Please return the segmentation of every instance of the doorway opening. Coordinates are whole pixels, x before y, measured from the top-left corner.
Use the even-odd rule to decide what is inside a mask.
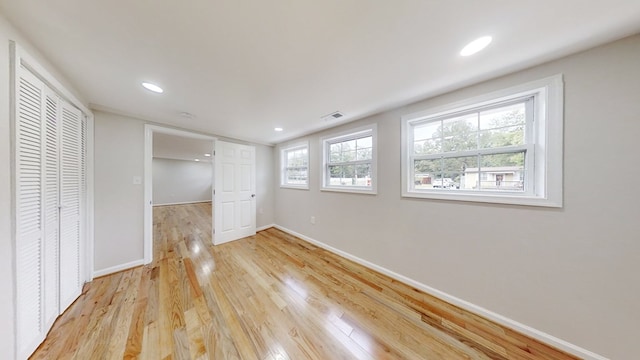
[[[152,125],[145,125],[145,205],[144,220],[145,224],[144,235],[144,263],[148,264],[153,261],[154,231],[154,216],[175,216],[177,211],[193,218],[193,211],[200,220],[199,231],[205,230],[209,233],[201,235],[208,239],[213,239],[215,212],[213,205],[215,187],[214,164],[215,160],[214,153],[216,138],[209,136],[191,132]]]

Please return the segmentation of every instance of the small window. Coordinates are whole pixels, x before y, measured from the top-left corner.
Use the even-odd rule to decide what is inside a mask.
[[[557,76],[452,105],[440,110],[424,112],[403,117],[403,196],[548,206],[562,206],[562,78]]]
[[[308,176],[309,174],[309,149],[308,142],[304,142],[288,146],[281,149],[281,165],[282,169],[281,174],[281,187],[305,189],[309,188]]]
[[[322,140],[323,156],[323,169],[322,190],[337,191],[343,191],[375,194],[376,190],[376,126],[336,136],[329,137]]]

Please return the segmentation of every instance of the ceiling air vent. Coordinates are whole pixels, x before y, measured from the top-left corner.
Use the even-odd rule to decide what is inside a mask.
[[[331,113],[321,117],[321,119],[325,121],[338,119],[344,116],[341,112],[337,111],[332,113]]]

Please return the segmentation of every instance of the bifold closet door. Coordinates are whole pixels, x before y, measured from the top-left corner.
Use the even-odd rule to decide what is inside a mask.
[[[44,205],[43,176],[45,165],[43,158],[43,134],[44,84],[30,73],[23,71],[17,79],[15,132],[16,136],[15,155],[15,170],[16,242],[16,294],[17,298],[16,309],[18,356],[23,357],[31,352],[43,340],[46,333],[44,319],[45,298],[44,300],[46,258],[44,254]]]
[[[27,358],[41,342],[55,320],[81,293],[84,280],[82,276],[82,255],[84,202],[86,190],[85,179],[86,120],[81,111],[67,103],[28,70],[21,68],[17,75],[15,137],[16,268],[17,304],[16,313],[18,358]]]
[[[60,241],[59,237],[60,225],[60,202],[59,195],[60,183],[59,124],[59,113],[60,109],[57,96],[51,89],[44,87],[44,157],[44,171],[43,176],[44,202],[43,206],[45,223],[44,236],[44,265],[43,269],[44,285],[43,297],[44,301],[44,328],[48,329],[60,313],[59,269]]]
[[[84,120],[81,111],[61,100],[61,118],[62,122],[61,133],[61,162],[60,170],[61,174],[60,195],[61,205],[60,218],[60,298],[61,312],[65,309],[81,294],[83,282],[81,275],[81,247],[82,221],[84,190],[84,146],[86,138],[83,124]]]

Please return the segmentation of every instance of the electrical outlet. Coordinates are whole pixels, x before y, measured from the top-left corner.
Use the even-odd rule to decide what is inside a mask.
[[[142,177],[140,176],[134,176],[133,179],[133,184],[136,185],[141,185],[142,183]]]
[[[311,216],[310,219],[310,223],[315,225],[316,221],[316,220],[315,216]]]

